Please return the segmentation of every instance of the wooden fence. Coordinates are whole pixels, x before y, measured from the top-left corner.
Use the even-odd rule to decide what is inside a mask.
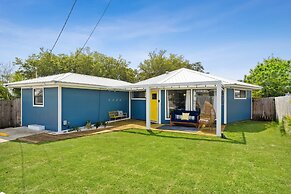
[[[14,100],[0,100],[0,128],[2,128],[20,126],[21,118],[21,104],[20,99],[16,99]]]
[[[253,114],[252,118],[255,120],[275,120],[276,118],[275,102],[275,98],[274,97],[271,97],[267,98],[253,99],[253,109],[252,107],[253,113],[251,114]]]
[[[277,120],[281,121],[283,117],[287,115],[291,115],[291,97],[289,96],[282,96],[280,97],[272,97],[256,99],[253,99],[252,103],[253,109],[252,115],[254,120],[263,120],[272,121]]]
[[[276,97],[275,99],[276,115],[277,120],[282,121],[283,117],[287,115],[291,115],[291,96],[284,96],[280,97]]]

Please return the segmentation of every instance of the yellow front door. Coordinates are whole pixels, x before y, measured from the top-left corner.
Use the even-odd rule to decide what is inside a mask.
[[[152,122],[158,122],[158,91],[153,90],[152,92],[151,90],[150,101],[150,118]]]

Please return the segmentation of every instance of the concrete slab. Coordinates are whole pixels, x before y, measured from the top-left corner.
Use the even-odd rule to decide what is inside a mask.
[[[26,127],[17,127],[15,128],[10,128],[0,129],[0,132],[8,134],[9,136],[6,137],[0,136],[0,143],[3,143],[9,141],[14,140],[21,137],[25,137],[28,136],[43,133],[47,131],[41,130],[35,130],[29,129]]]

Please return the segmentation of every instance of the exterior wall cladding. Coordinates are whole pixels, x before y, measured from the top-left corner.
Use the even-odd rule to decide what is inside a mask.
[[[247,120],[251,119],[251,91],[247,91],[247,98],[245,99],[234,99],[234,90],[232,89],[228,89],[227,92],[227,123],[230,123],[238,121]],[[146,108],[146,101],[144,100],[131,100],[132,106],[132,118],[140,120],[145,120],[146,118],[145,112]],[[165,90],[161,90],[161,103],[160,101],[161,109],[161,124],[165,124],[169,123],[169,120],[165,118],[165,109],[166,105],[165,98]],[[221,112],[222,120],[222,124],[224,121],[224,95],[222,92],[222,102],[221,100],[222,106]]]
[[[69,127],[84,126],[87,120],[89,120],[93,123],[100,121],[105,121],[109,120],[108,112],[111,111],[121,110],[129,114],[129,92],[109,91],[82,89],[66,88],[62,88],[62,121],[67,120],[69,123]],[[67,126],[63,126],[62,129],[67,129]]]
[[[70,123],[69,125],[70,127],[79,126],[84,126],[87,120],[89,120],[93,123],[99,121],[105,121],[109,120],[108,111],[122,110],[128,114],[129,112],[128,108],[129,102],[129,96],[128,92],[101,91],[99,90],[75,89],[71,88],[62,88],[62,121],[66,120]],[[58,88],[44,88],[44,107],[33,107],[32,96],[32,89],[22,89],[22,109],[23,113],[22,120],[22,125],[26,126],[30,124],[35,124],[44,125],[47,130],[56,131],[58,130]],[[62,126],[63,129],[67,129],[67,126]]]
[[[68,120],[70,127],[81,126],[85,125],[86,121],[89,120],[93,123],[97,121],[104,121],[109,120],[108,111],[121,110],[129,114],[129,92],[92,90],[84,89],[62,88],[62,120]],[[22,89],[22,125],[26,126],[30,124],[37,124],[44,125],[48,130],[57,131],[58,125],[58,88],[44,88],[44,107],[33,107],[32,89]],[[243,120],[247,120],[251,118],[251,91],[247,91],[247,99],[234,99],[234,93],[233,89],[228,89],[227,94],[227,123],[230,123]],[[133,119],[145,120],[146,114],[146,100],[131,100],[132,116]],[[165,120],[165,90],[161,90],[161,123],[169,123],[169,120]],[[224,100],[222,100],[222,123],[223,121],[223,115],[224,106],[223,104]],[[67,126],[62,126],[63,129],[67,129]]]
[[[246,99],[234,99],[234,90],[232,89],[228,89],[227,92],[227,123],[230,123],[238,121],[247,120],[251,119],[251,109],[252,97],[251,99],[252,94],[251,91],[247,91],[247,95]]]
[[[35,107],[33,106],[33,102],[32,89],[22,89],[22,126],[26,126],[30,124],[35,124],[44,125],[46,129],[54,131],[57,131],[58,125],[58,89],[56,88],[44,88],[44,107]]]

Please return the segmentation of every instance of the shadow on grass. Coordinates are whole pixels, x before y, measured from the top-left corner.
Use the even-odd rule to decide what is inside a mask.
[[[224,131],[227,132],[233,132],[254,133],[258,133],[267,130],[268,128],[273,126],[277,124],[275,122],[261,121],[252,121],[248,120],[250,121],[243,121],[232,123],[227,125]]]
[[[164,133],[170,133],[168,132],[157,131],[147,130],[143,130],[137,129],[135,130],[124,130],[119,132],[123,133],[127,133],[134,134],[138,135],[151,136],[159,138],[179,139],[198,141],[217,142],[225,143],[242,144],[246,144],[246,139],[244,133],[242,133],[242,141],[235,140],[230,138],[224,139],[216,137],[208,137],[200,136],[192,133],[190,138],[188,134],[188,138],[186,135],[181,135],[177,133],[175,133],[167,135]]]

